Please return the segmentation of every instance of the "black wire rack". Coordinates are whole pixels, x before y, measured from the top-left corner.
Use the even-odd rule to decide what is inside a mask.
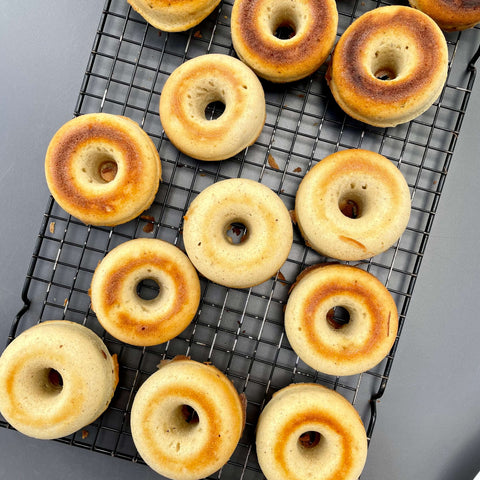
[[[479,29],[447,34],[449,54],[449,77],[439,100],[419,118],[398,127],[385,129],[371,127],[347,117],[335,103],[324,80],[326,66],[305,80],[281,86],[263,82],[267,105],[266,125],[256,143],[230,160],[219,162],[198,162],[178,152],[164,135],[157,111],[163,84],[171,72],[185,60],[207,53],[233,54],[229,24],[233,0],[226,0],[201,24],[184,33],[166,34],[150,26],[122,0],[106,0],[74,114],[104,111],[127,116],[138,122],[156,143],[162,160],[163,180],[152,208],[135,220],[115,228],[88,227],[64,212],[50,197],[22,292],[24,306],[13,322],[8,341],[40,320],[66,319],[82,323],[101,336],[111,352],[119,355],[120,381],[110,407],[97,421],[60,442],[142,463],[134,446],[129,425],[130,408],[136,391],[162,360],[181,354],[202,362],[211,362],[228,375],[240,393],[245,393],[248,400],[246,429],[234,454],[225,467],[210,478],[262,479],[254,447],[255,427],[260,412],[273,393],[293,382],[317,382],[335,389],[353,404],[363,419],[369,439],[375,426],[377,400],[383,395],[451,160],[474,82]],[[158,346],[144,348],[125,345],[104,332],[90,308],[89,287],[97,263],[115,246],[135,237],[157,237],[183,248],[182,219],[193,198],[208,185],[225,178],[244,177],[262,182],[277,192],[289,209],[293,210],[296,190],[306,171],[328,154],[347,148],[362,148],[379,152],[396,164],[407,180],[411,191],[412,211],[408,227],[398,242],[385,253],[358,264],[384,282],[396,301],[400,317],[399,333],[390,355],[373,370],[349,377],[332,377],[318,372],[305,365],[290,348],[283,329],[283,311],[290,287],[304,267],[328,260],[307,247],[296,228],[291,254],[277,276],[251,289],[229,289],[203,279],[200,309],[191,324],[180,336]],[[338,0],[339,36],[355,18],[369,10],[397,2]],[[1,417],[0,426],[11,428]]]

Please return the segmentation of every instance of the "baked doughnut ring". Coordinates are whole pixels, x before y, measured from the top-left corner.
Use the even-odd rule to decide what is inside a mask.
[[[158,371],[153,374],[143,383],[134,399],[131,415],[131,429],[135,446],[145,462],[158,473],[174,480],[196,480],[206,477],[220,469],[232,455],[241,437],[245,422],[245,404],[228,378],[214,366],[204,364],[185,358],[177,357],[171,361],[162,363]]]
[[[41,439],[54,439],[69,435],[90,424],[104,412],[112,399],[118,380],[118,367],[116,355],[111,356],[103,342],[94,332],[79,324],[63,320],[40,323],[24,331],[9,344],[0,358],[0,411],[7,421],[20,432],[28,436]]]
[[[209,161],[222,160],[232,157],[247,147],[253,144],[260,134],[265,122],[266,108],[263,87],[253,71],[237,59],[224,54],[210,54],[197,57],[187,61],[174,70],[167,80],[161,93],[159,109],[161,122],[167,136],[180,151],[196,159]],[[206,109],[217,102],[224,105],[224,110],[218,118],[207,119]]]
[[[326,78],[335,99],[341,108],[351,117],[374,126],[388,127],[407,122],[419,116],[429,108],[441,93],[447,76],[448,62],[448,52],[446,40],[438,25],[429,17],[418,10],[403,6],[386,6],[377,8],[362,15],[349,26],[341,37],[335,48]]]
[[[287,479],[292,480],[314,479],[319,480],[357,480],[363,470],[367,455],[367,437],[362,421],[354,407],[339,393],[318,384],[306,384],[294,384],[277,391],[266,405],[259,418],[256,435],[256,448],[258,460],[265,477],[269,480]]]
[[[54,135],[48,147],[45,162],[46,180],[51,193],[59,205],[67,212],[89,225],[113,226],[124,223],[136,217],[151,205],[155,197],[161,177],[161,168],[160,159],[155,146],[147,134],[133,121],[125,117],[103,113],[92,113],[77,117],[64,124]]]
[[[220,0],[127,0],[132,7],[138,13],[149,23],[159,30],[170,32],[184,31],[198,24],[210,14],[220,2]]]
[[[181,333],[188,325],[196,314],[200,298],[200,285],[197,273],[186,255],[178,247],[158,239],[139,238],[122,243],[109,252],[95,269],[90,290],[92,308],[102,326],[114,337],[128,344],[142,346],[150,346],[166,342]],[[139,290],[144,282],[153,282],[150,290],[154,293],[157,286],[159,294],[151,298],[143,298]]]
[[[422,11],[433,19],[443,31],[451,31],[464,30],[473,27],[480,22],[480,0],[408,0],[411,6]]]
[[[325,61],[333,48],[337,32],[338,14],[335,0],[305,0],[293,2],[289,0],[235,0],[232,11],[231,30],[233,45],[237,55],[261,77],[273,82],[291,82],[306,77],[318,69]],[[286,30],[287,38],[279,38],[281,29]]]
[[[266,186],[249,179],[234,178],[221,181],[211,185],[201,192],[192,202],[184,218],[183,239],[188,256],[197,269],[207,278],[221,285],[236,288],[247,288],[261,283],[276,274],[287,258],[293,242],[293,229],[289,213],[279,196]],[[240,224],[246,228],[246,234],[238,244],[232,243],[226,233],[233,224]]]
[[[359,149],[353,149],[337,152],[328,156],[315,165],[303,178],[296,193],[295,216],[300,230],[308,245],[323,255],[340,260],[357,260],[369,258],[386,250],[398,240],[408,224],[411,208],[410,194],[407,182],[398,168],[388,159],[377,153]]]
[[[285,328],[288,339],[294,351],[306,364],[323,373],[337,376],[358,374],[368,370],[381,362],[391,349],[395,341],[398,327],[398,315],[395,302],[386,287],[373,275],[359,268],[340,264],[329,264],[307,270],[300,276],[289,297],[285,312]],[[334,317],[337,307],[343,308],[343,322]]]

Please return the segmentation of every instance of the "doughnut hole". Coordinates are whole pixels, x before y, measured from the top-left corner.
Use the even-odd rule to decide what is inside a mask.
[[[97,145],[89,145],[78,152],[75,166],[77,171],[78,177],[83,179],[87,184],[96,185],[104,185],[113,182],[118,174],[119,164],[115,150],[109,146]]]
[[[226,225],[224,233],[225,237],[229,243],[234,245],[238,245],[242,243],[247,240],[248,236],[248,230],[246,225],[240,221],[235,221]]]
[[[151,301],[156,299],[159,295],[160,290],[160,286],[158,282],[153,278],[144,278],[137,283],[136,288],[136,293],[139,298],[146,301]]]
[[[299,453],[305,460],[310,461],[319,461],[326,444],[326,439],[318,431],[314,430],[310,430],[303,433],[299,436],[297,444]]]
[[[224,113],[227,107],[227,93],[224,86],[214,79],[202,79],[190,92],[186,94],[187,105],[190,118],[195,121],[201,122],[208,121],[213,121],[221,117]]]
[[[182,437],[193,433],[200,426],[200,419],[198,413],[191,405],[185,404],[181,404],[173,407],[165,417],[163,428],[165,433],[174,435],[177,437]],[[180,443],[175,446],[178,450],[180,447]]]
[[[369,64],[370,74],[379,80],[384,81],[391,81],[405,76],[413,63],[412,55],[408,45],[400,42],[396,43],[381,43],[370,50],[370,60]]]
[[[350,323],[350,312],[345,308],[341,306],[335,306],[328,311],[326,316],[327,322],[333,329],[338,330],[343,328]]]
[[[25,391],[29,391],[31,396],[41,401],[42,400],[48,401],[58,396],[62,392],[64,383],[63,377],[59,371],[51,367],[45,367],[37,369],[28,376],[28,383],[24,385]]]
[[[301,30],[303,21],[307,18],[307,12],[300,12],[301,6],[292,2],[280,2],[274,7],[267,7],[266,15],[267,29],[273,37],[283,41],[287,41],[295,37],[299,32]]]
[[[338,200],[338,208],[344,216],[353,219],[361,218],[365,213],[367,204],[366,193],[368,186],[365,184],[358,185],[355,183],[350,183],[340,194]]]

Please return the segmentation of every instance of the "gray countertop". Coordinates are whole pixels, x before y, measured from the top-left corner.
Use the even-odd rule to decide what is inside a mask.
[[[480,352],[477,341],[480,337],[479,253],[478,238],[480,231],[477,194],[480,175],[480,140],[479,136],[480,86],[477,80],[443,192],[385,395],[379,404],[378,420],[373,435],[363,478],[373,480],[419,478],[423,480],[472,480],[480,469]],[[6,339],[13,318],[21,306],[20,294],[48,195],[43,172],[44,153],[51,137],[60,125],[71,118],[104,1],[80,0],[74,2],[45,0],[41,2],[12,2],[0,11],[0,33],[2,94],[0,98],[0,201],[3,227],[0,231],[0,293],[0,339]],[[47,479],[158,478],[148,467],[54,442],[29,439],[13,431],[0,428],[0,479]]]

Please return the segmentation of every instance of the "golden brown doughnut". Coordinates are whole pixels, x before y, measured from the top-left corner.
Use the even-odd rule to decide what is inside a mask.
[[[67,212],[88,225],[112,226],[124,223],[136,217],[151,205],[155,197],[161,177],[161,167],[159,155],[151,139],[135,122],[125,117],[103,113],[92,113],[77,117],[64,124],[54,135],[48,147],[45,162],[45,170],[48,187],[58,204]]]
[[[388,127],[407,122],[417,117],[428,109],[441,93],[446,79],[448,66],[448,52],[446,40],[438,25],[429,17],[418,10],[403,6],[387,6],[374,9],[362,15],[349,26],[341,37],[333,53],[331,63],[326,77],[333,95],[340,107],[351,117],[374,126]]]
[[[340,260],[357,260],[369,258],[386,250],[398,240],[408,224],[411,208],[410,194],[408,184],[399,169],[388,159],[377,153],[359,149],[350,149],[331,154],[319,162],[305,175],[300,184],[296,195],[295,214],[298,226],[308,245],[323,255]]]
[[[367,438],[364,426],[355,408],[340,394],[321,385],[304,383],[291,385],[275,393],[262,412],[259,418],[256,435],[256,452],[261,469],[268,480],[286,479],[291,480],[357,480],[363,470],[367,455]]]
[[[163,31],[172,32],[184,31],[198,24],[210,14],[220,2],[220,0],[128,0],[128,2],[145,20],[156,28]]]
[[[184,63],[174,70],[165,83],[160,98],[159,112],[162,125],[170,141],[182,152],[196,159],[209,161],[222,160],[232,157],[247,147],[253,144],[260,134],[265,122],[266,108],[263,87],[253,71],[237,59],[224,54],[210,54],[199,56]],[[225,108],[221,115],[217,118],[210,119],[206,117],[206,107],[216,102],[223,103]]]
[[[200,298],[200,283],[195,269],[185,254],[177,247],[162,240],[147,238],[138,238],[123,243],[111,250],[98,265],[94,273],[90,290],[92,308],[102,326],[115,338],[132,345],[147,346],[163,343],[175,337],[185,329],[196,314]],[[147,280],[152,281],[158,285],[159,289],[158,295],[151,299],[141,298],[137,292],[138,285]]]
[[[282,0],[235,0],[232,11],[231,28],[233,45],[237,55],[261,77],[273,82],[290,82],[306,77],[318,69],[325,62],[333,47],[337,33],[338,14],[335,0],[304,0],[300,1]],[[276,33],[279,28],[288,28],[291,32],[291,38],[277,38]]]
[[[209,476],[221,468],[232,455],[241,437],[245,422],[245,400],[241,398],[228,378],[214,366],[204,364],[185,358],[176,358],[171,361],[162,363],[158,371],[153,374],[143,383],[134,399],[131,415],[131,429],[135,446],[145,462],[158,473],[174,480],[196,480]]]
[[[420,10],[429,16],[439,25],[442,30],[447,31],[465,30],[473,27],[480,22],[480,0],[408,0],[411,6]]]
[[[288,339],[294,351],[309,366],[324,373],[337,376],[358,374],[368,370],[378,364],[390,351],[395,341],[398,327],[398,313],[394,299],[384,285],[373,275],[359,268],[340,264],[327,264],[306,271],[299,279],[290,294],[285,311],[285,328]],[[348,312],[348,323],[337,321],[333,315],[335,307],[341,307]]]
[[[40,323],[24,331],[9,344],[0,358],[0,411],[7,421],[20,432],[31,437],[43,439],[52,439],[67,436],[90,424],[104,412],[112,399],[118,380],[118,367],[116,355],[111,356],[103,342],[94,332],[79,324],[63,320]]]

